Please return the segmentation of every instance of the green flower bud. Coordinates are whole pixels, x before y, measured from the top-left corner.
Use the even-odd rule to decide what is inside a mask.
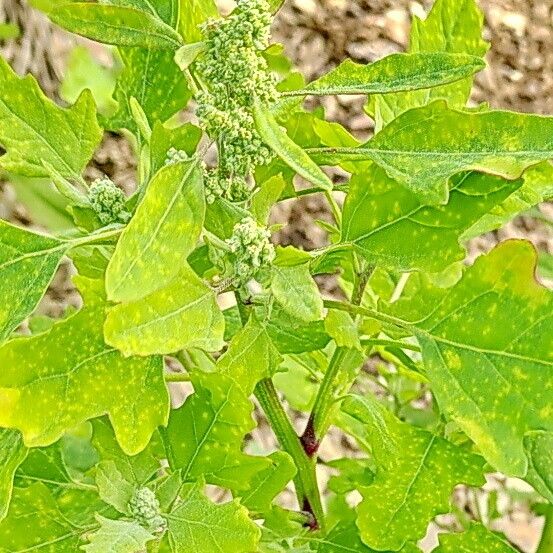
[[[137,490],[131,499],[128,505],[129,512],[133,519],[145,528],[151,531],[161,530],[165,527],[166,523],[165,519],[161,516],[160,509],[160,505],[153,491],[146,487],[142,487]]]
[[[167,152],[166,158],[164,164],[167,165],[172,165],[184,161],[188,159],[187,153],[183,150],[178,150],[172,146]]]
[[[120,222],[126,222],[130,217],[125,205],[126,199],[123,191],[119,188],[107,177],[103,177],[95,180],[91,185],[88,196],[91,206],[103,225]]]

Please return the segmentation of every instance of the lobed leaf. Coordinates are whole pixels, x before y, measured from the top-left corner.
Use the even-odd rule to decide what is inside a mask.
[[[500,111],[484,112],[466,112],[450,109],[444,101],[438,100],[427,106],[405,112],[369,141],[358,148],[341,150],[335,149],[322,150],[323,155],[318,161],[336,163],[343,161],[373,161],[385,169],[388,175],[430,203],[446,203],[448,198],[448,179],[461,171],[476,170],[511,179],[519,178],[526,168],[553,157],[553,118],[541,116]]]
[[[6,171],[19,175],[31,177],[46,177],[50,175],[42,162],[47,162],[64,177],[80,180],[82,171],[90,159],[102,136],[101,130],[96,119],[96,107],[90,91],[85,90],[74,105],[67,109],[59,107],[45,96],[31,75],[24,78],[18,77],[5,60],[0,57],[0,143],[7,152],[0,159],[0,164]]]
[[[256,550],[262,532],[255,523],[249,519],[248,511],[236,502],[230,502],[220,505],[213,504],[202,494],[202,482],[185,485],[182,492],[181,499],[176,508],[167,516],[169,538],[171,549],[174,553],[212,553],[216,551],[231,551],[237,553],[249,553]]]
[[[53,277],[62,258],[70,247],[70,243],[27,231],[0,220],[0,279],[2,283],[0,290],[0,343],[4,341],[35,308],[45,292]]]
[[[142,553],[145,549],[148,542],[154,540],[156,537],[146,530],[136,522],[132,521],[116,520],[112,520],[97,515],[97,520],[100,525],[99,529],[89,536],[89,543],[80,548],[88,553]]]
[[[182,407],[171,412],[167,429],[162,432],[170,465],[173,470],[180,470],[184,481],[203,477],[208,483],[226,487],[232,490],[241,490],[248,489],[250,481],[254,474],[266,468],[269,463],[266,459],[247,455],[241,452],[242,438],[256,426],[252,418],[253,406],[241,389],[240,385],[224,374],[212,373],[199,373],[192,376],[195,393],[188,397]]]
[[[414,542],[425,536],[428,524],[437,514],[449,512],[451,494],[455,486],[461,483],[479,486],[486,482],[483,475],[484,465],[483,459],[431,433],[403,423],[373,397],[348,397],[342,409],[364,425],[369,437],[376,466],[376,473],[372,484],[360,490],[364,498],[358,507],[357,524],[364,542],[375,549],[398,551],[408,542]]]
[[[161,19],[151,13],[127,6],[91,3],[87,2],[73,2],[68,4],[64,4],[50,12],[49,17],[53,22],[69,31],[103,43],[121,46],[129,46],[153,49],[165,49],[173,51],[177,50],[182,43],[182,39],[178,33]]]
[[[524,477],[534,456],[541,452],[532,449],[532,460],[523,446],[526,433],[536,430],[553,431],[553,374],[552,293],[535,282],[534,275],[537,256],[532,244],[521,241],[509,241],[500,245],[487,255],[479,258],[456,285],[448,289],[436,288],[428,282],[408,284],[404,293],[411,299],[396,302],[392,311],[408,321],[421,346],[426,373],[442,413],[455,421],[476,444],[486,459],[495,469],[510,475]]]
[[[183,268],[185,260],[195,247],[201,233],[205,211],[202,172],[196,158],[164,167],[156,174],[148,185],[146,192],[133,217],[123,232],[108,266],[106,274],[106,290],[110,301],[129,302],[143,298],[171,283]]]
[[[102,338],[102,329],[106,307],[104,301],[97,296],[90,282],[81,277],[80,282],[85,288],[85,307],[74,315],[54,325],[49,331],[35,336],[17,338],[0,347],[0,363],[3,368],[0,378],[0,426],[21,430],[26,445],[30,447],[46,446],[60,438],[65,431],[88,419],[108,413],[113,424],[120,445],[127,454],[135,454],[146,446],[157,426],[167,424],[169,400],[163,377],[163,359],[159,357],[125,359],[114,349],[106,346]],[[113,392],[122,389],[126,390],[124,394]]]
[[[118,305],[109,310],[104,328],[106,342],[120,350],[125,355],[139,355],[168,354],[184,349],[197,348],[209,351],[219,351],[223,346],[224,318],[217,304],[215,292],[187,266],[183,266],[181,271],[170,284],[138,300]]]
[[[462,533],[440,535],[440,545],[435,551],[435,553],[473,553],[476,551],[481,551],[485,553],[514,553],[518,550],[513,547],[504,539],[493,533],[480,524],[473,523],[468,530]]]
[[[443,270],[454,262],[464,260],[465,250],[460,244],[460,240],[470,228],[478,225],[490,212],[509,200],[522,185],[522,180],[510,181],[489,175],[472,172],[457,175],[452,178],[448,203],[444,205],[434,206],[425,205],[416,194],[400,186],[379,167],[367,164],[352,176],[347,197],[344,205],[341,241],[346,244],[352,244],[357,252],[370,262],[389,269],[402,271],[421,270],[435,273]]]

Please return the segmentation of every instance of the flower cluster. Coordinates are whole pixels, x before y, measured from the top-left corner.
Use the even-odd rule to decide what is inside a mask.
[[[153,531],[161,529],[165,526],[165,520],[160,513],[160,505],[153,491],[146,487],[142,487],[137,490],[131,499],[128,505],[129,512],[133,519],[146,529]]]
[[[126,222],[131,217],[125,206],[126,199],[123,191],[119,188],[108,177],[105,177],[94,180],[89,190],[88,197],[92,208],[100,220],[103,225],[120,222]]]
[[[210,20],[203,26],[206,48],[203,58],[197,63],[199,72],[209,91],[198,94],[197,114],[206,133],[217,142],[219,150],[219,167],[218,178],[225,181],[218,186],[227,191],[227,197],[241,197],[246,179],[257,165],[265,164],[273,158],[272,152],[263,142],[256,131],[252,110],[255,99],[270,105],[277,99],[275,81],[261,52],[268,46],[271,17],[269,5],[266,0],[237,0],[238,7],[228,18]],[[233,190],[238,187],[238,194]]]
[[[241,202],[246,200],[251,194],[251,188],[248,182],[247,178],[233,175],[227,176],[222,176],[217,168],[204,171],[204,183],[207,203],[212,204],[218,197],[222,197],[234,202]]]
[[[267,269],[275,258],[275,250],[273,245],[270,241],[271,234],[268,229],[259,225],[252,217],[245,217],[240,223],[236,224],[233,230],[233,235],[226,242],[230,250],[234,276],[237,284],[245,284],[258,275],[262,270]]]
[[[184,150],[178,150],[172,146],[167,152],[165,161],[165,165],[173,165],[180,162],[190,159],[187,154]]]

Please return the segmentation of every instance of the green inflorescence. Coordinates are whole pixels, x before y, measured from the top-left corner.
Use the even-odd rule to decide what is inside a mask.
[[[173,165],[177,163],[182,162],[190,158],[184,150],[178,150],[172,146],[167,152],[165,161],[165,165]]]
[[[130,213],[126,210],[126,199],[123,191],[119,188],[107,177],[103,177],[95,180],[91,185],[88,196],[89,201],[92,208],[100,220],[102,224],[107,225],[113,223],[119,223],[127,222],[130,217]]]
[[[269,44],[271,14],[267,0],[238,0],[238,8],[227,18],[209,20],[202,28],[205,38],[206,49],[203,58],[198,63],[198,70],[208,89],[198,95],[197,114],[206,133],[217,142],[219,151],[219,165],[216,173],[209,174],[206,179],[212,196],[220,195],[232,201],[243,201],[250,193],[249,177],[256,165],[268,163],[273,157],[272,152],[263,142],[256,130],[252,110],[255,99],[267,104],[273,104],[277,98],[276,83],[262,54]]]
[[[233,273],[236,285],[245,285],[251,280],[255,278],[265,269],[269,268],[275,257],[275,250],[273,245],[270,240],[271,234],[267,228],[258,224],[252,217],[245,217],[242,221],[235,225],[232,236],[226,242],[229,248],[231,261],[233,268]]]
[[[146,487],[142,487],[137,490],[131,499],[128,505],[129,512],[133,519],[146,529],[153,531],[161,529],[165,526],[166,522],[160,512],[160,505],[153,491]]]

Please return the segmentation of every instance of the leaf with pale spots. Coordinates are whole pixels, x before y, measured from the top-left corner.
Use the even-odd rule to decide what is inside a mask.
[[[522,184],[517,190],[494,207],[463,233],[462,238],[466,240],[485,233],[498,229],[510,221],[516,216],[529,210],[534,206],[548,199],[553,198],[553,165],[548,161],[526,169],[522,179]]]
[[[426,19],[422,20],[414,16],[410,36],[409,52],[423,54],[436,53],[467,54],[481,58],[488,51],[488,44],[482,39],[483,23],[483,15],[475,0],[436,0]],[[443,86],[428,89],[385,95],[372,96],[369,103],[369,111],[375,120],[377,131],[403,112],[414,107],[419,107],[439,98],[446,99],[451,107],[464,107],[469,97],[473,80],[472,75]]]
[[[42,162],[47,162],[62,176],[79,180],[82,171],[90,159],[103,134],[96,120],[96,106],[89,90],[85,90],[74,105],[68,109],[59,107],[44,95],[31,75],[24,78],[18,77],[4,59],[0,58],[0,144],[8,152],[0,158],[0,166],[7,171],[19,175],[31,177],[49,177],[49,173]]]
[[[0,364],[3,368],[0,378],[0,426],[19,429],[22,433],[26,445],[30,447],[46,446],[60,438],[64,431],[88,419],[108,413],[112,422],[120,445],[127,454],[136,454],[147,445],[154,430],[168,421],[169,400],[163,377],[163,361],[161,357],[138,358],[124,358],[118,351],[104,344],[102,329],[106,308],[104,301],[99,295],[99,285],[80,276],[79,280],[86,306],[74,315],[54,325],[49,331],[35,336],[17,338],[0,347]]]
[[[145,113],[150,126],[163,123],[184,107],[190,98],[190,93],[183,74],[173,61],[173,52],[162,50],[153,51],[141,48],[119,48],[124,68],[118,76],[113,96],[118,103],[118,109],[105,121],[108,128],[116,130],[126,128],[137,135],[139,132],[130,107],[130,99],[134,97]],[[168,148],[176,145],[171,143],[164,152],[164,159]],[[150,86],[144,86],[145,79]],[[153,167],[154,171],[160,167]]]
[[[202,40],[203,36],[199,26],[209,19],[219,17],[217,6],[214,0],[180,0],[181,17],[179,23],[179,30],[186,43],[191,43]]]
[[[167,354],[184,349],[197,348],[209,351],[218,351],[223,347],[224,317],[218,306],[214,291],[188,267],[184,266],[181,271],[170,284],[139,300],[117,305],[109,310],[104,328],[106,342],[120,350],[125,355],[138,355]]]
[[[373,164],[368,164],[352,177],[344,207],[341,241],[353,245],[356,251],[370,262],[384,268],[401,271],[424,270],[430,272],[438,272],[455,262],[465,259],[465,251],[459,242],[462,235],[473,225],[510,198],[522,184],[522,180],[508,181],[497,177],[473,172],[461,174],[452,178],[448,204],[439,206],[424,205],[416,194],[400,186],[386,174],[384,170]]]
[[[97,520],[100,526],[98,530],[87,536],[89,543],[80,548],[88,553],[142,553],[145,549],[147,543],[155,539],[155,536],[146,530],[139,524],[133,521],[117,520],[113,520],[100,516],[96,516]]]
[[[450,177],[462,171],[475,170],[511,179],[519,178],[526,168],[553,157],[553,117],[497,111],[483,112],[466,112],[448,108],[446,102],[439,100],[424,107],[413,109],[402,114],[366,143],[357,148],[332,148],[309,151],[319,163],[338,164],[342,162],[365,162],[371,160],[379,165],[393,178],[426,201],[432,203],[447,203]]]
[[[304,90],[291,92],[295,95],[304,94],[315,95],[360,94],[384,94],[396,92],[431,88],[460,80],[472,75],[485,67],[483,60],[478,57],[466,54],[450,54],[443,52],[434,53],[415,53],[411,54],[399,53],[389,55],[370,64],[360,64],[347,59],[337,67],[311,83]]]
[[[169,284],[183,268],[185,260],[195,247],[201,233],[205,212],[202,173],[197,158],[164,167],[156,174],[148,185],[145,195],[132,219],[123,232],[108,266],[106,277],[106,288],[109,300],[121,302],[129,302],[143,298]]]
[[[105,509],[106,506],[97,500],[97,496],[91,491],[71,490],[56,496],[42,483],[34,483],[28,487],[15,489],[7,516],[0,524],[0,552],[6,553],[38,550],[42,553],[74,553],[79,550],[81,536],[86,526],[95,525],[94,511]],[[73,508],[79,504],[75,494],[80,494],[83,504],[77,515]]]
[[[195,393],[189,396],[182,407],[172,410],[167,428],[162,431],[170,465],[173,470],[180,470],[184,481],[203,477],[208,483],[226,487],[232,490],[248,490],[249,482],[254,475],[268,466],[270,462],[263,458],[244,454],[241,450],[243,438],[256,426],[252,417],[253,406],[242,390],[240,385],[224,374],[214,373],[198,373],[192,376]]]
[[[28,451],[23,442],[21,434],[15,430],[0,428],[0,521],[6,516],[12,494],[14,474],[20,465],[25,459]]]
[[[115,462],[110,460],[102,461],[97,465],[95,478],[98,494],[103,501],[117,509],[121,514],[127,514],[128,510],[128,505],[131,500],[136,489],[136,486],[129,482],[119,470]]]
[[[490,253],[477,259],[456,285],[449,289],[437,288],[424,279],[422,283],[408,282],[405,291],[406,298],[391,305],[390,312],[406,321],[421,345],[426,374],[442,412],[454,421],[476,444],[489,463],[496,469],[509,475],[523,477],[527,474],[531,460],[524,448],[524,436],[533,430],[553,431],[553,294],[537,283],[534,276],[537,258],[536,251],[530,243],[522,241],[507,241],[498,246]]]
[[[216,371],[226,376],[235,382],[245,396],[251,395],[257,383],[264,378],[270,378],[277,370],[282,358],[272,341],[264,324],[259,321],[254,313],[245,325],[232,339],[226,352],[219,359],[216,365]]]
[[[216,551],[231,551],[235,553],[250,553],[257,550],[257,546],[261,536],[261,532],[258,526],[249,518],[247,510],[236,501],[229,502],[217,505],[208,500],[203,493],[203,482],[185,485],[181,493],[181,498],[176,507],[171,513],[167,515],[169,540],[173,553],[212,553]]]
[[[360,489],[363,499],[359,506],[357,523],[362,539],[367,545],[376,549],[398,551],[408,542],[414,542],[424,537],[429,523],[437,514],[450,512],[450,495],[457,484],[482,485],[485,481],[483,474],[484,459],[465,450],[433,434],[400,421],[384,406],[371,396],[364,397],[353,396],[345,400],[342,408],[347,414],[362,424],[369,440],[376,468],[373,484]]]
[[[174,51],[178,49],[182,43],[182,38],[172,27],[164,22],[158,15],[127,6],[99,4],[84,2],[74,2],[68,4],[64,4],[50,12],[49,16],[53,22],[69,31],[103,43],[121,46],[127,46]]]
[[[0,280],[2,284],[0,288],[0,343],[8,337],[27,316],[31,314],[44,294],[53,277],[62,258],[71,245],[66,242],[18,228],[4,221],[0,221]]]
[[[467,531],[461,533],[445,534],[441,534],[439,538],[440,546],[433,553],[515,553],[519,550],[509,544],[506,538],[493,533],[481,524],[473,523]]]

